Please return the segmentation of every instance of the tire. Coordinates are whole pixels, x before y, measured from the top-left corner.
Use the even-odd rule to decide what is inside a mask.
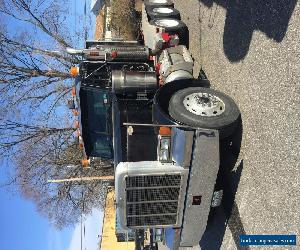
[[[175,19],[180,20],[180,13],[177,9],[169,7],[152,7],[152,6],[146,9],[147,13],[149,16],[151,20],[156,19],[167,18],[171,18]]]
[[[171,18],[163,18],[159,19],[155,19],[150,21],[150,24],[158,27],[165,28],[166,32],[176,32],[180,33],[184,32],[187,28],[185,23],[179,20]]]
[[[166,6],[170,7],[174,7],[174,3],[170,0],[144,0],[144,4],[146,8],[150,6],[157,7]]]
[[[221,92],[211,89],[200,87],[189,87],[174,93],[169,102],[169,114],[173,119],[182,124],[194,127],[219,130],[219,137],[224,138],[230,136],[234,131],[237,126],[240,115],[240,112],[233,99]],[[212,104],[212,100],[215,100],[214,104],[209,107],[209,104]]]

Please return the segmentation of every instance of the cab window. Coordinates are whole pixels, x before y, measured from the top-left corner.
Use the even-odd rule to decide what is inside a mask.
[[[110,115],[110,106],[108,100],[108,92],[104,90],[80,88],[80,100],[81,118],[83,138],[85,146],[86,153],[90,156],[100,157],[107,158],[112,158],[112,144],[110,132],[110,126],[111,120]]]

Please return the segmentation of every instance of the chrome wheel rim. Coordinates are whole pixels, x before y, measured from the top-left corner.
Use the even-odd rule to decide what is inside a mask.
[[[155,21],[156,25],[166,27],[175,27],[180,23],[176,20],[172,19],[160,19]]]
[[[196,115],[207,117],[219,116],[220,115],[225,111],[225,103],[218,97],[214,95],[207,93],[201,92],[197,92],[199,93],[193,93],[189,95],[186,96],[183,101],[184,107],[190,112]]]
[[[169,14],[173,12],[172,9],[168,8],[165,8],[162,7],[158,8],[154,8],[153,11],[154,12],[156,13]]]
[[[152,0],[149,2],[155,3],[159,3],[163,4],[167,3],[167,0]]]

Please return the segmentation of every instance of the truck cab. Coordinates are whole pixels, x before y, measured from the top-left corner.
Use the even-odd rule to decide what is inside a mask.
[[[85,50],[75,52],[82,54],[84,59],[77,68],[78,72],[75,81],[77,110],[78,108],[80,130],[86,158],[97,157],[112,159],[116,165],[122,161],[140,161],[141,159],[154,160],[156,156],[156,149],[155,145],[157,140],[153,128],[141,128],[135,131],[134,135],[127,141],[127,128],[121,124],[128,121],[139,123],[145,122],[152,123],[152,108],[151,101],[157,89],[157,77],[155,71],[153,71],[153,62],[149,60],[147,49],[139,45],[135,42],[103,41],[87,41]],[[142,150],[142,146],[146,141],[150,146],[147,151]],[[145,53],[138,59],[131,59],[132,55],[136,54]],[[126,53],[129,54],[129,58],[124,57]],[[114,59],[113,56],[122,58]],[[99,50],[100,46],[103,51]]]

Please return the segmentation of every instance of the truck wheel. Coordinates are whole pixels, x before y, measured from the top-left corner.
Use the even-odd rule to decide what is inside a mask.
[[[234,101],[228,96],[218,91],[211,89],[200,87],[190,87],[177,91],[171,98],[169,104],[169,113],[171,117],[179,123],[195,127],[219,130],[219,134],[220,138],[224,138],[230,136],[234,131],[237,125],[240,116],[240,112]]]
[[[175,19],[180,20],[180,14],[178,10],[170,7],[150,7],[148,8],[147,9],[147,13],[150,17],[151,20],[156,19],[167,18],[171,18]]]
[[[165,6],[174,7],[174,3],[170,0],[144,0],[144,3],[145,7],[151,6],[156,7]]]
[[[183,22],[179,20],[171,18],[163,18],[159,19],[155,19],[150,21],[150,24],[158,27],[165,28],[166,32],[181,32],[185,30],[186,30],[186,24]]]

